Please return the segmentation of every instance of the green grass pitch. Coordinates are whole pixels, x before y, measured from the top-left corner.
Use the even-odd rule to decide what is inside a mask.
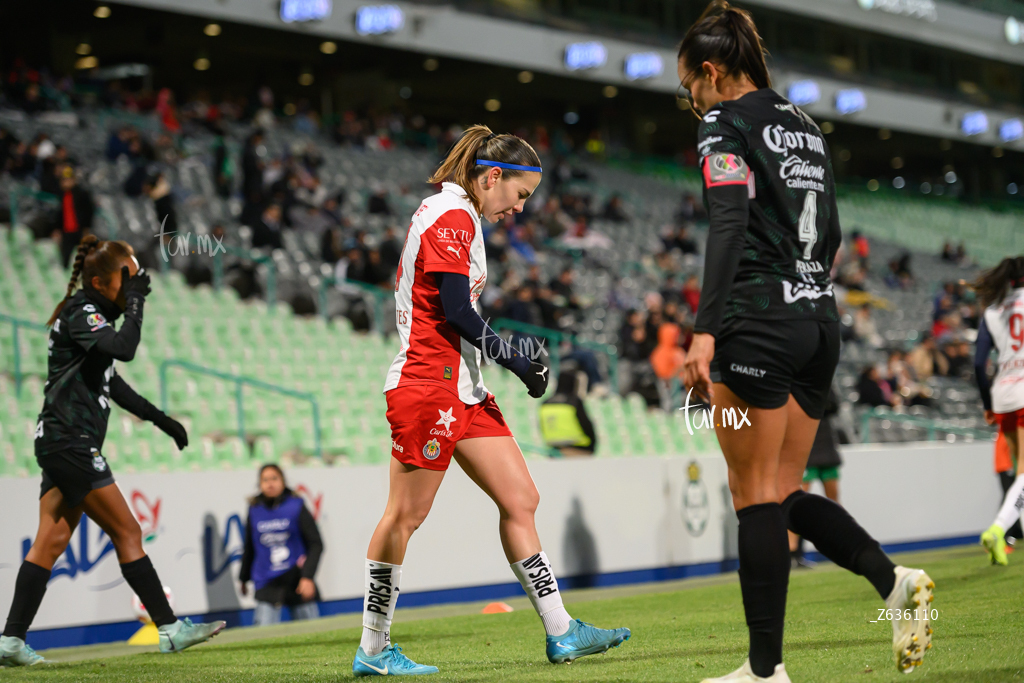
[[[414,660],[439,666],[442,671],[428,681],[690,682],[726,673],[743,663],[747,645],[739,587],[734,575],[673,584],[572,592],[565,596],[570,614],[604,627],[629,626],[633,638],[608,654],[587,657],[569,665],[554,666],[545,661],[543,629],[525,599],[512,601],[517,611],[495,615],[478,615],[479,605],[406,610],[407,618],[396,620],[392,637]],[[896,562],[925,568],[936,582],[934,644],[923,665],[908,677],[895,669],[891,652],[891,627],[887,622],[874,623],[882,603],[867,581],[831,566],[793,573],[790,586],[785,651],[786,668],[795,683],[825,682],[940,681],[962,683],[1024,681],[1024,552],[1010,556],[1010,568],[991,567],[979,548],[958,548],[897,556]],[[219,639],[176,656],[150,652],[0,671],[0,681],[155,681],[215,683],[224,682],[340,681],[352,679],[351,662],[359,640],[358,614],[280,627],[230,630]],[[125,652],[126,646],[106,646],[89,651],[93,655]],[[53,656],[75,657],[66,650]],[[456,616],[428,618],[445,612]]]

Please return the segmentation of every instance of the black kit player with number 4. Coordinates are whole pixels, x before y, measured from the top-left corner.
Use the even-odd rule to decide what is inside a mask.
[[[821,553],[840,566],[866,577],[891,609],[904,610],[931,600],[932,582],[922,570],[895,566],[877,543],[844,509],[829,499],[802,491],[803,475],[839,358],[839,321],[829,273],[842,240],[830,154],[819,128],[806,114],[772,89],[760,36],[749,14],[716,0],[681,41],[677,70],[691,109],[701,117],[697,142],[710,224],[702,288],[692,342],[684,366],[684,382],[725,414],[732,410],[748,415],[749,423],[738,430],[716,423],[716,430],[729,470],[729,485],[739,521],[738,546],[740,583],[749,634],[749,658],[737,671],[704,683],[790,683],[783,660],[783,633],[790,564],[787,529],[810,540]],[[921,663],[932,634],[926,610],[916,620],[893,622],[893,648],[896,666],[905,673]]]

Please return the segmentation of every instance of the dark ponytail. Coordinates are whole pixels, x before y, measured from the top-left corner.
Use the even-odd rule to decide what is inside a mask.
[[[434,183],[448,181],[457,184],[465,190],[471,203],[479,212],[481,207],[473,186],[473,180],[493,167],[475,164],[475,159],[481,159],[519,165],[540,167],[541,163],[537,154],[530,144],[518,137],[510,134],[495,134],[485,125],[475,125],[466,130],[427,182]],[[522,175],[523,171],[511,169],[501,169],[504,179]]]
[[[57,305],[47,325],[52,326],[58,318],[66,303],[76,292],[79,284],[86,286],[90,284],[93,277],[99,277],[103,282],[108,282],[110,277],[121,268],[125,259],[135,254],[133,248],[124,241],[100,241],[94,234],[87,234],[80,241],[73,264],[71,276],[65,296]]]
[[[749,12],[730,6],[726,0],[714,0],[687,33],[679,47],[678,58],[691,70],[697,69],[705,62],[720,64],[727,75],[745,74],[758,89],[770,87],[771,81],[765,60],[766,49]]]
[[[993,268],[983,272],[972,284],[984,308],[1001,302],[1005,297],[1009,289],[1024,286],[1024,256],[1006,258]]]

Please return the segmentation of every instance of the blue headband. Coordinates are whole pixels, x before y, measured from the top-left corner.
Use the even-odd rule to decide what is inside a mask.
[[[488,160],[476,159],[475,164],[503,168],[505,169],[543,173],[541,166],[528,166]]]

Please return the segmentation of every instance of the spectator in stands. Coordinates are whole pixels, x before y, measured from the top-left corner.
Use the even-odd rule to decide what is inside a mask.
[[[338,260],[335,270],[335,278],[339,287],[347,281],[365,282],[366,272],[366,252],[354,244],[349,244],[344,256]]]
[[[388,268],[383,264],[379,250],[374,247],[366,251],[365,260],[365,265],[360,280],[368,284],[376,286],[393,286],[393,281],[388,282],[390,280]]]
[[[243,198],[249,212],[255,214],[262,203],[264,190],[263,175],[266,166],[264,158],[265,150],[263,145],[264,133],[262,129],[257,129],[248,138],[243,148],[242,159],[242,186]],[[242,222],[246,221],[245,215]]]
[[[403,245],[401,241],[397,238],[396,229],[392,226],[388,226],[385,231],[384,235],[379,248],[382,262],[388,269],[392,271],[396,270],[400,262]]]
[[[627,221],[628,219],[623,209],[621,195],[615,194],[609,198],[604,207],[602,213],[602,219],[618,223]]]
[[[145,190],[152,201],[156,216],[159,223],[161,233],[170,234],[176,233],[178,227],[172,189],[170,184],[163,172],[159,172],[146,183]]]
[[[570,232],[562,238],[562,242],[566,247],[587,251],[597,249],[611,249],[614,245],[610,238],[594,230],[589,227],[586,215],[581,213],[577,218]]]
[[[691,314],[695,316],[698,309],[701,289],[699,279],[696,274],[690,274],[685,281],[681,294],[684,301],[689,309]]]
[[[898,257],[889,261],[889,272],[885,279],[886,284],[891,288],[896,289],[910,289],[914,284],[914,278],[910,268],[911,253],[905,250]]]
[[[557,278],[551,280],[549,287],[552,294],[555,305],[560,309],[580,310],[581,306],[574,290],[574,272],[572,267],[566,267],[559,274]]]
[[[698,201],[694,194],[687,192],[683,196],[681,205],[677,215],[678,220],[682,223],[695,222],[707,219],[707,214],[702,203]]]
[[[95,206],[91,193],[79,185],[74,170],[69,166],[64,166],[60,183],[60,199],[59,228],[62,263],[67,268],[82,238],[92,230]]]
[[[670,252],[675,249],[679,250],[683,254],[690,254],[697,255],[699,252],[696,241],[690,235],[690,229],[688,224],[682,224],[671,233],[669,237],[662,239],[665,246],[665,251]]]
[[[23,180],[34,172],[37,161],[38,142],[32,141],[28,143],[19,142],[14,148],[8,168],[8,170],[14,179]]]
[[[226,143],[223,132],[218,128],[213,148],[213,163],[212,168],[217,195],[225,199],[230,198],[233,188],[235,167]]]
[[[18,144],[18,140],[10,131],[5,128],[0,127],[0,175],[8,169],[8,164],[12,158],[12,154]]]
[[[391,216],[392,212],[387,199],[387,190],[382,187],[376,190],[368,199],[367,208],[367,213],[374,215],[380,215]]]
[[[129,145],[132,138],[131,129],[129,126],[122,126],[111,132],[107,142],[106,151],[106,156],[109,161],[116,161],[120,156],[129,154]]]
[[[540,212],[541,222],[547,239],[557,239],[566,233],[571,227],[573,222],[571,218],[563,209],[560,201],[557,196],[551,195]]]
[[[955,337],[948,341],[943,347],[941,352],[948,360],[948,365],[947,374],[951,377],[958,377],[970,381],[973,377],[973,358],[968,343],[962,339]]]
[[[855,340],[872,348],[879,349],[884,346],[884,339],[878,331],[877,326],[873,318],[870,304],[866,304],[857,309],[854,315],[853,330]]]
[[[42,96],[39,83],[31,83],[25,88],[22,101],[20,103],[20,108],[26,113],[32,115],[44,111],[47,107],[46,101]]]
[[[900,401],[899,396],[894,394],[887,383],[881,379],[878,369],[874,364],[865,368],[860,375],[856,388],[859,395],[857,403],[869,405],[873,407],[898,405]]]
[[[539,411],[539,418],[541,433],[546,445],[557,450],[564,457],[594,455],[597,445],[597,436],[592,422],[581,398],[579,388],[579,374],[572,363],[563,363],[559,376],[555,393],[541,404]]]
[[[958,312],[954,310],[944,314],[937,320],[933,323],[932,334],[939,344],[945,344],[956,332],[962,328],[962,321]]]
[[[282,210],[279,204],[271,203],[262,213],[259,219],[252,226],[252,246],[257,248],[268,247],[275,249],[282,249]]]
[[[943,261],[949,262],[958,265],[967,265],[968,261],[964,244],[962,241],[955,249],[949,240],[945,240],[942,251],[940,256]]]
[[[54,155],[42,162],[41,167],[41,172],[39,178],[39,187],[40,191],[57,196],[61,193],[60,186],[60,181],[66,164],[60,160]]]
[[[157,101],[155,110],[160,119],[164,129],[168,132],[174,134],[180,132],[181,128],[178,118],[176,106],[173,91],[169,88],[164,87],[158,92]]]
[[[524,284],[515,291],[515,297],[509,304],[505,312],[505,317],[515,321],[536,326],[542,326],[543,320],[541,312],[539,307],[535,301],[535,296],[533,288]]]
[[[649,358],[655,344],[648,344],[647,332],[642,311],[636,310],[629,310],[624,318],[618,334],[618,350],[620,359],[631,361],[643,361]]]
[[[683,367],[686,357],[685,352],[680,345],[680,339],[681,333],[680,326],[673,322],[666,322],[661,325],[658,331],[657,345],[651,354],[650,361],[655,374],[659,380],[662,398],[662,404],[667,410],[674,385],[681,380]]]
[[[938,321],[955,310],[956,306],[955,287],[955,283],[949,281],[934,301],[933,321]]]
[[[337,263],[344,255],[344,237],[342,229],[339,225],[326,228],[321,237],[321,258],[325,263],[333,265]]]
[[[956,256],[956,252],[950,240],[945,240],[940,256],[943,261],[955,263],[957,259]]]
[[[851,234],[851,238],[853,247],[851,251],[853,255],[863,268],[867,270],[870,251],[870,246],[867,238],[859,230],[854,230]]]
[[[319,594],[314,579],[323,551],[323,543],[314,517],[301,498],[286,486],[283,470],[275,464],[266,464],[259,471],[260,493],[251,499],[246,523],[244,547],[239,574],[241,594],[247,596],[249,580],[253,581],[257,603],[253,623],[256,627],[280,622],[282,607],[288,605],[294,620],[314,619],[320,617],[318,606]]]
[[[916,377],[919,381],[925,381],[934,375],[945,376],[948,372],[948,360],[937,347],[934,337],[930,331],[923,331],[921,335],[921,342],[911,350],[907,357],[907,361],[913,370]]]

